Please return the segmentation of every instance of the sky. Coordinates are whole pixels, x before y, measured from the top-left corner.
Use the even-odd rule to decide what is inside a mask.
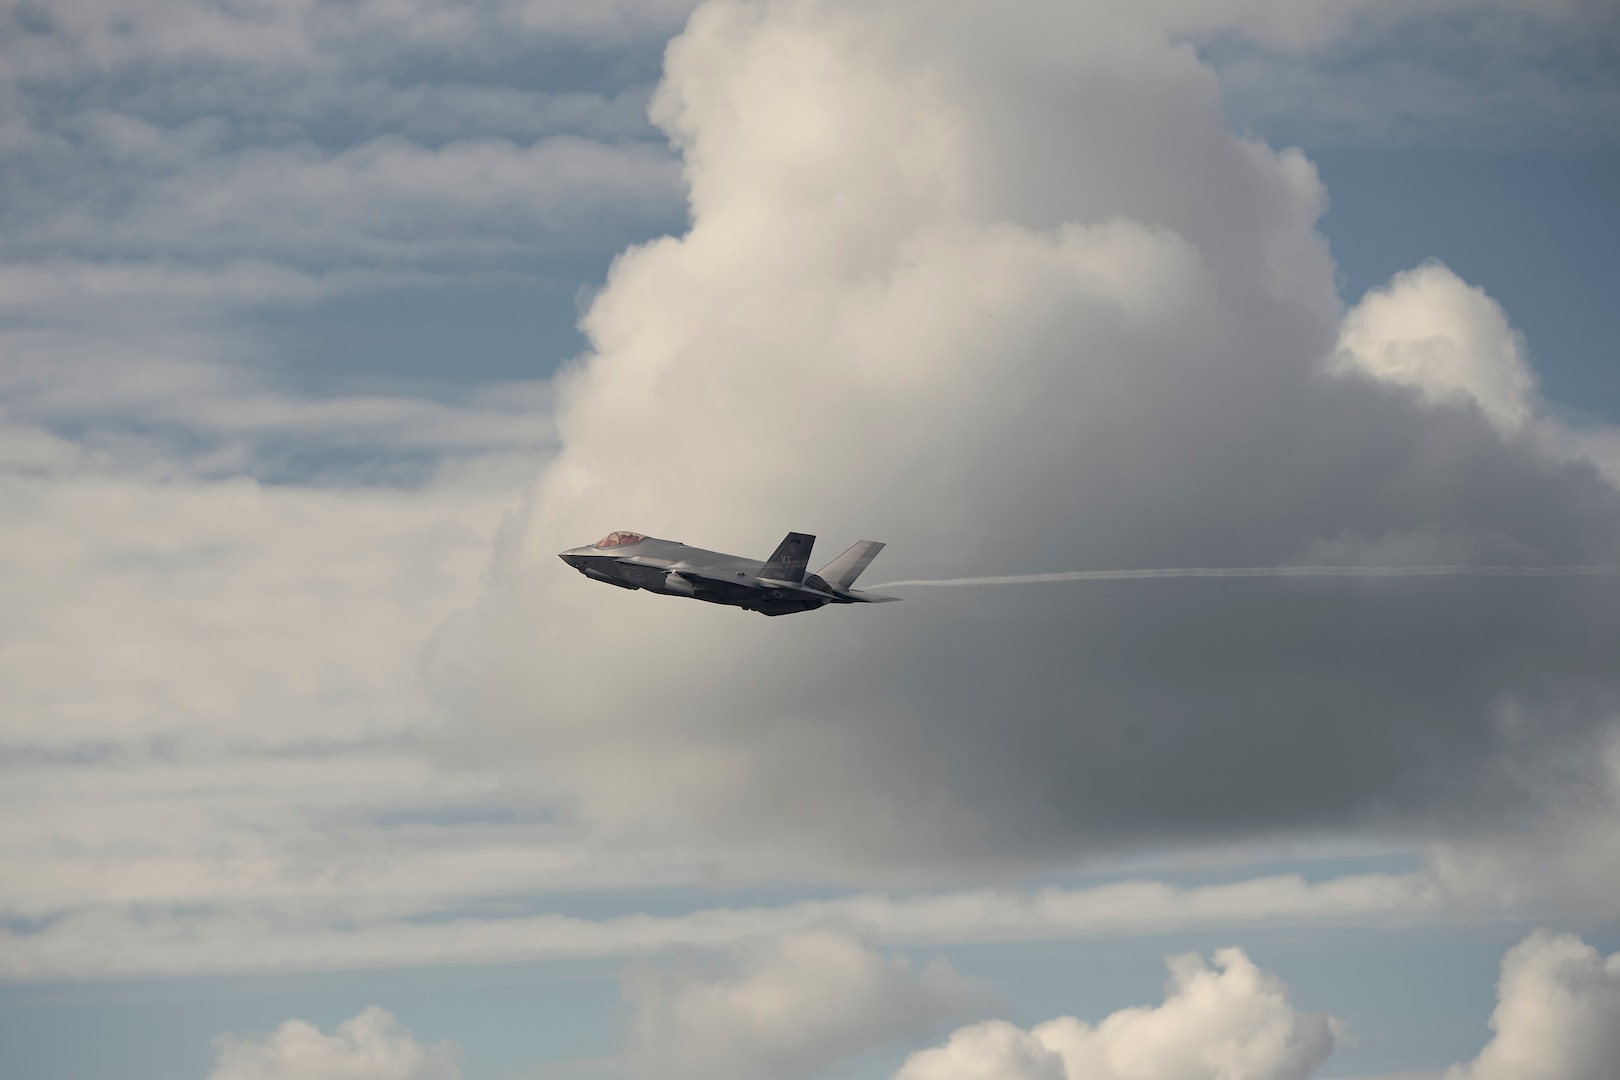
[[[825,558],[862,537],[889,544],[867,575],[879,581],[1182,567],[1620,566],[1620,270],[1620,17],[1587,0],[1152,0],[1146,3],[786,0],[57,1],[0,5],[0,1072],[18,1077],[233,1080],[1306,1080],[1609,1080],[1620,1066],[1620,577],[1178,578],[895,590],[905,601],[776,618],[599,587],[553,556],[619,528],[762,558],[788,529],[815,533]]]

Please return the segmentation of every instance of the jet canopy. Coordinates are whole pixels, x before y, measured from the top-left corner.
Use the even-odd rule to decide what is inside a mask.
[[[625,531],[614,531],[591,546],[598,548],[612,548],[631,545],[642,542],[645,538],[642,534]]]

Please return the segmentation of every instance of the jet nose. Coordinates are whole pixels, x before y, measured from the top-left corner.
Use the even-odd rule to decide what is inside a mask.
[[[587,565],[589,548],[574,548],[559,553],[559,558],[569,565],[577,569],[582,569]]]

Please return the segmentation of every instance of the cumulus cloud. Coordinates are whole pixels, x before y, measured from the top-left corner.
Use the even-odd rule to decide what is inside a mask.
[[[1335,1021],[1324,1015],[1298,1013],[1291,1004],[1285,984],[1259,968],[1238,948],[1217,950],[1213,969],[1195,954],[1169,958],[1171,976],[1162,1006],[1121,1009],[1094,1026],[1073,1017],[1061,1017],[1025,1031],[998,1020],[958,1030],[943,1046],[911,1055],[894,1080],[1256,1080],[1306,1080],[1329,1058],[1335,1043]]]
[[[1479,410],[1504,437],[1525,436],[1552,457],[1592,462],[1612,480],[1620,480],[1620,432],[1610,425],[1565,422],[1539,395],[1523,335],[1511,326],[1503,309],[1479,287],[1469,285],[1438,261],[1395,275],[1387,285],[1369,291],[1343,318],[1335,359],[1338,369],[1409,389],[1434,406],[1470,406]]]
[[[883,955],[847,932],[823,926],[775,937],[742,939],[720,961],[686,958],[659,966],[635,965],[625,971],[624,992],[633,1014],[626,1060],[640,1075],[659,1078],[815,1076],[854,1056],[991,1006],[981,989],[938,960],[918,970],[898,957]],[[1024,1029],[997,1019],[960,1028],[939,1045],[912,1053],[894,1076],[901,1080],[1308,1080],[1327,1062],[1343,1030],[1340,1019],[1297,1010],[1282,979],[1259,968],[1240,948],[1217,949],[1210,964],[1196,954],[1172,956],[1162,1004],[1119,1009],[1095,1024],[1067,1015]],[[1620,953],[1605,958],[1574,935],[1535,931],[1503,957],[1491,1038],[1474,1060],[1447,1069],[1442,1080],[1607,1080],[1620,1062]],[[452,1045],[424,1046],[381,1008],[371,1007],[326,1034],[304,1021],[290,1020],[261,1040],[221,1035],[210,1080],[458,1080]]]
[[[217,1058],[208,1080],[461,1080],[452,1049],[447,1042],[430,1047],[422,1045],[386,1011],[374,1006],[341,1023],[330,1036],[302,1020],[289,1020],[261,1041],[246,1040],[227,1034],[216,1039]]]
[[[1386,287],[1371,291],[1346,315],[1341,328],[1338,357],[1345,368],[1361,371],[1386,382],[1412,388],[1431,403],[1472,403],[1498,428],[1510,434],[1526,425],[1535,404],[1535,380],[1526,356],[1523,337],[1511,328],[1503,311],[1481,288],[1469,286],[1439,262],[1433,261],[1397,275]]]
[[[820,533],[834,548],[861,535],[888,540],[886,574],[914,577],[1070,569],[1305,562],[1326,552],[1395,552],[1415,562],[1613,563],[1620,548],[1620,496],[1588,468],[1503,433],[1470,408],[1435,408],[1401,388],[1327,372],[1341,329],[1331,261],[1314,226],[1324,195],[1310,162],[1230,135],[1212,71],[1132,12],[944,5],[921,15],[830,2],[704,6],[672,48],[653,114],[683,150],[693,227],[624,254],[584,321],[595,350],[558,385],[559,451],[497,561],[495,588],[454,645],[467,751],[573,805],[603,831],[744,849],[774,873],[901,873],[1277,831],[1470,829],[1543,804],[1559,776],[1584,773],[1620,696],[1604,643],[1620,628],[1604,589],[1554,584],[1153,582],[908,597],[905,604],[771,621],[595,587],[557,564],[553,552],[621,526],[737,552],[765,551],[787,527]],[[1463,287],[1466,313],[1492,309]]]
[[[1498,1004],[1489,1021],[1494,1036],[1474,1060],[1446,1071],[1445,1080],[1604,1080],[1620,1071],[1620,952],[1606,958],[1573,935],[1537,931],[1504,956],[1498,988]]]
[[[781,1080],[818,1074],[831,1064],[888,1043],[921,1035],[985,1003],[983,993],[940,960],[916,970],[903,958],[879,954],[850,933],[831,929],[814,929],[777,938],[745,942],[735,948],[727,964],[706,966],[698,960],[665,967],[638,966],[625,973],[625,996],[632,1009],[632,1057],[641,1075],[672,1080],[688,1077],[721,1080]]]

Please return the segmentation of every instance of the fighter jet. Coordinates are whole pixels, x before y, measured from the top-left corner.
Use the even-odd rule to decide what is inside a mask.
[[[593,544],[558,553],[560,558],[589,578],[630,590],[640,589],[742,608],[774,616],[813,610],[828,604],[875,603],[894,601],[900,598],[852,589],[852,585],[885,545],[880,542],[861,540],[816,573],[805,573],[815,536],[790,532],[765,563],[625,531],[615,531]]]

